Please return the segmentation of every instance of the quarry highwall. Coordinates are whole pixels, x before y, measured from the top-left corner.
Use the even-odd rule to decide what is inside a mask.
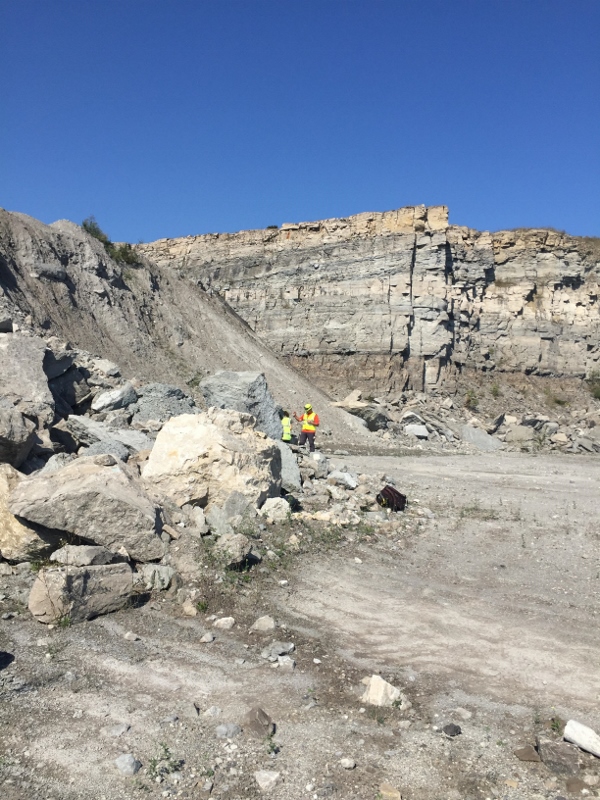
[[[148,258],[185,276],[204,289],[218,293],[274,351],[318,381],[326,389],[359,385],[377,390],[439,386],[451,383],[462,369],[512,371],[559,376],[586,376],[598,369],[600,330],[598,310],[598,282],[600,270],[599,240],[587,240],[551,230],[523,230],[488,233],[448,224],[448,208],[416,206],[383,213],[366,213],[343,219],[284,225],[276,229],[164,239],[139,247]]]

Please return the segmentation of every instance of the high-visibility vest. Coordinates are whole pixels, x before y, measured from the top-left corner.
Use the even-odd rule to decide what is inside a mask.
[[[299,418],[303,422],[302,429],[303,432],[312,433],[316,432],[316,428],[319,424],[319,418],[317,414],[313,412],[309,414],[304,414]]]
[[[292,437],[292,433],[291,420],[289,417],[284,417],[281,419],[282,429],[282,441],[291,441]]]

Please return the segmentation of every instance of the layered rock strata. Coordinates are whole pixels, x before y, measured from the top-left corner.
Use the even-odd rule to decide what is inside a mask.
[[[284,224],[281,228],[166,239],[138,247],[149,259],[181,276],[187,276],[205,291],[218,293],[274,351],[328,388],[356,386],[389,389],[434,387],[450,380],[462,369],[513,371],[560,376],[586,376],[598,369],[599,350],[598,282],[600,270],[600,240],[584,239],[549,230],[523,230],[488,233],[448,224],[448,208],[419,206],[310,223]]]

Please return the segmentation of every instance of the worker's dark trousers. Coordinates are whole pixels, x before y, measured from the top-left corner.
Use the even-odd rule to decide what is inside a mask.
[[[310,451],[313,452],[315,451],[315,433],[311,432],[301,431],[298,444],[301,446],[305,444],[308,439],[309,447]]]

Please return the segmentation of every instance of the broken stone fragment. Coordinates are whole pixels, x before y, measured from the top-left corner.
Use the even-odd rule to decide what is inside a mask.
[[[250,629],[251,632],[258,632],[262,633],[271,632],[275,630],[276,626],[275,620],[271,617],[266,615],[257,619],[253,624]]]
[[[29,610],[38,621],[48,624],[67,620],[72,623],[80,622],[121,609],[127,604],[132,593],[133,585],[131,568],[125,563],[83,567],[64,566],[40,570],[29,595]]]
[[[272,791],[278,783],[281,774],[278,772],[266,770],[259,770],[254,773],[254,777],[262,793],[266,793]]]
[[[574,720],[569,720],[566,725],[564,731],[563,736],[565,740],[574,744],[597,757],[600,758],[600,736],[592,729]]]
[[[531,745],[527,745],[513,751],[515,756],[521,761],[530,762],[541,762],[540,756],[536,749]]]
[[[104,392],[96,395],[91,405],[92,410],[97,412],[114,410],[126,407],[137,401],[137,393],[131,383],[127,382],[122,386],[110,391]]]
[[[213,551],[215,555],[224,557],[227,562],[227,566],[232,568],[243,564],[250,554],[252,547],[250,539],[242,534],[226,533],[220,537],[213,547]]]
[[[134,758],[133,754],[123,754],[116,759],[114,763],[119,771],[124,775],[129,776],[133,776],[140,770],[142,766],[141,762]]]
[[[386,681],[378,675],[373,675],[369,678],[363,679],[363,683],[366,685],[366,689],[360,700],[368,704],[382,707],[391,706],[396,702],[402,700],[402,694],[400,690]]]
[[[579,752],[576,748],[565,742],[558,742],[554,740],[543,737],[536,737],[536,747],[542,762],[555,773],[560,774],[575,775],[579,770]]]
[[[259,513],[270,521],[275,522],[281,522],[286,520],[290,517],[291,511],[289,503],[283,497],[271,498],[266,500]]]
[[[269,715],[261,707],[252,707],[246,714],[242,721],[243,730],[263,739],[275,733],[275,724]]]

